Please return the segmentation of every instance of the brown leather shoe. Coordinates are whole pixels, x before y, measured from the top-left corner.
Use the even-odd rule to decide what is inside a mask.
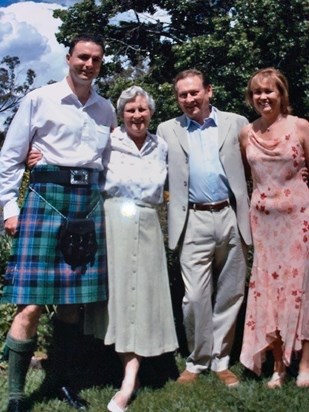
[[[237,376],[232,372],[230,370],[226,369],[227,370],[216,372],[215,372],[217,377],[218,377],[221,382],[228,387],[237,387],[235,386],[239,385],[239,380]]]
[[[182,384],[192,383],[196,381],[198,378],[199,373],[193,373],[187,370],[184,370],[179,377],[176,382]]]

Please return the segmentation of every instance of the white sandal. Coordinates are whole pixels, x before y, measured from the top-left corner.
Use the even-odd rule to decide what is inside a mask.
[[[115,394],[115,395],[110,401],[107,406],[107,408],[109,412],[126,412],[128,409],[128,407],[125,407],[124,409],[119,406],[114,399],[117,394]]]
[[[285,371],[280,373],[278,372],[274,372],[271,378],[267,383],[267,387],[271,389],[277,388],[281,388],[284,382],[286,376],[286,372]]]

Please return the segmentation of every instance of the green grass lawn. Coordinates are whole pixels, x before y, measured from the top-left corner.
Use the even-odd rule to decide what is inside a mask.
[[[235,364],[231,369],[243,379],[238,388],[228,389],[223,386],[211,372],[201,376],[196,383],[184,386],[179,385],[173,380],[175,377],[168,379],[168,370],[171,364],[171,359],[164,359],[158,362],[153,358],[153,364],[146,365],[149,371],[141,370],[141,380],[143,385],[136,398],[129,408],[129,412],[205,412],[209,411],[216,412],[309,412],[309,389],[300,389],[295,386],[295,377],[289,377],[286,383],[282,389],[270,390],[265,387],[268,377],[264,376],[260,379],[248,375],[239,364]],[[106,361],[104,366],[104,357],[97,357],[92,370],[89,363],[91,356],[84,360],[75,373],[76,380],[83,386],[81,393],[91,404],[89,412],[103,412],[107,410],[106,405],[115,392],[120,382],[120,370],[115,357],[105,352]],[[52,412],[57,411],[72,412],[71,408],[56,399],[48,400],[40,399],[37,391],[44,377],[44,370],[30,369],[27,381],[27,392],[33,402],[33,412]],[[4,368],[0,373],[0,412],[4,412],[6,407],[7,385],[7,373]],[[179,370],[183,369],[184,359],[177,355],[175,365]],[[159,379],[160,370],[164,372],[164,382]],[[119,374],[113,381],[110,377]],[[88,362],[88,367],[84,367]],[[175,369],[171,374],[175,374]]]

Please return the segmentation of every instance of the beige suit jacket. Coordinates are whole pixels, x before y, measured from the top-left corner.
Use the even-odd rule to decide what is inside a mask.
[[[168,144],[168,184],[170,193],[168,207],[168,224],[169,246],[172,250],[176,248],[184,231],[188,215],[189,161],[189,151],[188,136],[186,124],[186,117],[183,115],[159,124],[157,134],[165,139]],[[247,245],[252,244],[249,218],[249,201],[247,187],[238,138],[240,130],[248,123],[247,119],[242,116],[232,113],[217,110],[219,145],[219,155],[231,189],[234,197],[231,201],[236,213],[239,231],[244,241]]]

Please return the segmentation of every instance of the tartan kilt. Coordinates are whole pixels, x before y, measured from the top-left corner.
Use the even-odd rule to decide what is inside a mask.
[[[20,215],[17,232],[14,238],[11,252],[4,278],[4,285],[1,303],[28,304],[42,305],[53,304],[81,304],[107,300],[107,273],[105,227],[105,220],[102,196],[97,185],[85,186],[64,186],[51,183],[36,183],[29,186]],[[90,216],[95,222],[95,226],[98,248],[94,264],[87,264],[86,268],[79,267],[72,269],[70,265],[65,262],[60,251],[57,247],[57,236],[64,218],[41,198],[45,199],[65,216],[73,218],[83,218],[99,203]],[[30,188],[34,189],[37,193],[33,192]]]

